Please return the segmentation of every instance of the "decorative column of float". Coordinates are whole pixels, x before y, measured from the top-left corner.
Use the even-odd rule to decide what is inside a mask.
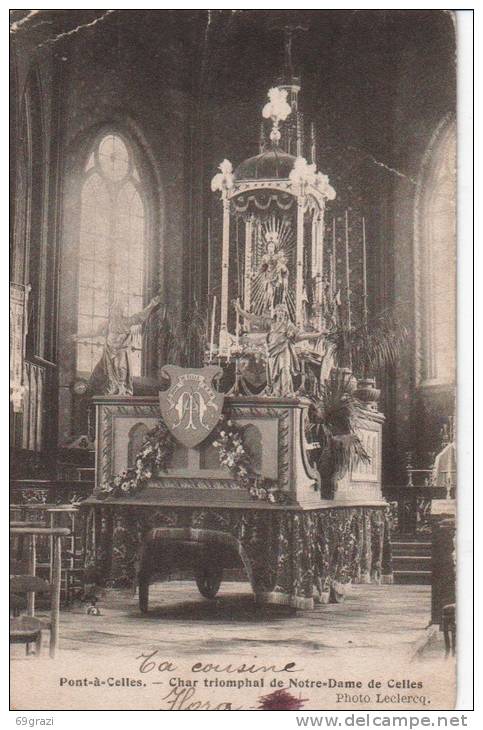
[[[303,287],[304,285],[303,272],[304,227],[305,197],[302,186],[300,186],[300,191],[297,197],[297,224],[296,229],[297,233],[296,244],[296,295],[295,299],[296,311],[296,324],[301,330],[304,324],[303,319]]]
[[[296,317],[296,326],[302,329],[304,325],[303,316],[303,309],[304,269],[303,265],[304,261],[304,221],[306,202],[306,197],[307,187],[314,178],[316,168],[315,164],[308,165],[304,157],[297,157],[292,170],[289,175],[292,187],[292,193],[296,198],[297,202],[296,245],[296,293],[295,297]]]
[[[321,320],[322,313],[320,311],[320,306],[323,294],[322,289],[324,254],[323,246],[324,234],[324,210],[322,208],[314,211],[312,234],[312,276],[314,284],[314,301],[318,308],[319,319]]]
[[[253,216],[251,215],[246,219],[245,228],[245,261],[244,280],[243,303],[244,308],[246,311],[250,311],[251,301],[251,281],[252,259],[252,249],[253,227]]]
[[[219,355],[229,355],[228,327],[227,329],[228,317],[228,290],[229,258],[230,226],[230,192],[234,187],[233,168],[231,162],[226,159],[219,166],[220,172],[215,175],[211,182],[211,187],[212,191],[220,191],[223,205],[222,261],[221,301],[220,322]]]
[[[312,217],[312,225],[311,240],[312,244],[311,257],[311,267],[313,287],[316,302],[318,301],[319,283],[318,257],[317,242],[318,218],[314,209]]]
[[[221,293],[220,333],[219,348],[219,354],[223,355],[227,354],[228,344],[228,330],[227,326],[228,316],[228,285],[229,263],[230,218],[230,201],[225,193],[223,196],[223,226],[222,249],[222,270]]]

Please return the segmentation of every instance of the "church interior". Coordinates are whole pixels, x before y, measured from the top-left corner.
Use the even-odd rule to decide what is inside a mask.
[[[171,652],[222,651],[225,636],[242,655],[257,634],[260,656],[276,642],[300,641],[311,657],[325,652],[349,663],[348,640],[361,647],[368,638],[382,652],[407,657],[432,623],[454,652],[455,352],[455,211],[456,85],[454,20],[450,12],[425,10],[156,10],[18,10],[11,13],[10,281],[11,457],[10,492],[12,557],[31,564],[24,579],[13,569],[13,656],[31,653],[96,656],[143,642],[168,642]],[[179,417],[199,418],[198,429],[178,439],[173,416],[175,387],[183,387]],[[39,614],[50,619],[50,630],[39,635],[32,620]],[[186,380],[187,374],[203,380],[207,401]],[[204,419],[211,419],[209,446],[202,444]],[[42,597],[42,581],[52,586],[52,605]]]

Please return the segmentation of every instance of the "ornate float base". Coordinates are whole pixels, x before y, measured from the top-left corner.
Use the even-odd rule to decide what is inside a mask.
[[[223,412],[226,422],[243,429],[254,471],[259,475],[260,481],[277,489],[282,494],[284,503],[309,509],[318,506],[321,502],[319,473],[308,462],[305,430],[309,401],[301,398],[268,398],[264,397],[242,398],[226,397]],[[165,472],[153,478],[142,494],[142,500],[148,499],[158,505],[229,506],[248,507],[254,502],[246,486],[234,477],[226,466],[220,464],[219,456],[209,437],[196,447],[188,448],[177,442],[170,466]],[[97,412],[96,495],[101,492],[104,484],[133,464],[146,432],[158,423],[160,416],[159,399],[138,397],[97,397],[95,401]]]
[[[243,564],[257,601],[268,604],[286,605],[302,609],[312,609],[316,601],[326,602],[329,594],[340,600],[351,583],[364,582],[389,582],[392,574],[390,538],[387,511],[384,506],[332,506],[309,510],[266,505],[263,509],[250,508],[178,507],[161,507],[127,501],[114,503],[84,504],[88,511],[86,556],[89,572],[99,583],[109,586],[127,586],[141,582],[146,597],[146,588],[156,577],[165,578],[178,568],[178,559],[183,552],[181,545],[199,545],[198,555],[205,556],[205,566],[202,560],[193,565],[198,586],[216,594],[217,586],[213,585],[210,566],[221,568]],[[160,552],[152,549],[155,543],[164,547]],[[216,554],[210,551],[209,544],[216,545]]]

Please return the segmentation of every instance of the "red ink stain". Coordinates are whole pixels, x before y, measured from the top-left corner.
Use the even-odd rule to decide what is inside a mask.
[[[260,698],[260,704],[258,709],[262,710],[271,711],[281,710],[288,711],[298,710],[302,708],[307,699],[297,698],[284,689],[279,689],[270,694]]]

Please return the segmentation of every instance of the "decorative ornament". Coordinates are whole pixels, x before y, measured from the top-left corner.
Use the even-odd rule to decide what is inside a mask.
[[[332,186],[330,185],[328,176],[318,171],[315,176],[314,185],[319,192],[328,200],[334,200],[336,197],[336,192]]]
[[[286,494],[280,490],[277,485],[261,477],[253,470],[251,457],[245,448],[244,439],[244,428],[236,425],[232,420],[222,417],[215,431],[215,437],[212,443],[218,453],[220,464],[228,468],[234,477],[247,487],[250,495],[254,499],[275,503],[284,503]]]
[[[124,471],[119,475],[111,478],[108,482],[103,484],[101,490],[95,495],[100,499],[125,496],[135,493],[143,489],[151,478],[160,471],[166,472],[171,462],[176,444],[176,440],[162,420],[161,419],[156,427],[147,432],[145,440],[135,460],[135,467]]]
[[[161,419],[157,426],[146,434],[146,439],[135,459],[135,466],[110,479],[96,494],[98,499],[115,498],[123,497],[137,493],[146,487],[150,479],[154,478],[161,472],[166,472],[170,465],[177,441]],[[233,421],[222,416],[212,435],[212,444],[217,451],[220,464],[228,469],[234,477],[244,485],[253,499],[275,503],[284,503],[287,495],[274,483],[261,477],[253,471],[251,457],[244,445],[244,429],[237,426]]]
[[[328,176],[320,172],[317,172],[315,163],[309,164],[305,158],[301,157],[297,157],[294,163],[294,167],[290,173],[289,178],[296,189],[303,190],[308,185],[312,186],[328,200],[334,200],[337,194],[330,184]]]
[[[301,187],[307,185],[314,185],[316,177],[316,163],[309,164],[305,158],[301,157],[297,157],[292,170],[289,175],[289,179],[291,180],[293,186]]]
[[[279,241],[279,235],[277,231],[268,231],[265,235],[265,239],[267,246],[269,243],[273,243],[277,248]]]
[[[165,365],[161,370],[161,374],[168,377],[170,381],[169,389],[159,392],[160,411],[165,423],[170,430],[173,436],[187,448],[193,448],[205,440],[217,424],[221,415],[224,399],[224,394],[216,390],[213,384],[214,379],[222,377],[223,371],[217,366],[206,366],[202,368],[183,368],[171,365]]]
[[[279,126],[280,121],[285,121],[291,112],[291,108],[287,100],[287,90],[274,87],[268,91],[268,96],[270,101],[265,104],[262,111],[262,116],[266,119],[272,119],[273,127],[269,138],[277,145],[281,137]]]
[[[247,485],[252,481],[254,476],[251,464],[251,460],[244,447],[243,438],[243,430],[239,428],[229,419],[222,418],[215,430],[212,444],[217,451],[219,459],[221,465],[228,468],[235,478],[239,479],[243,483]]]
[[[221,171],[212,178],[211,185],[211,190],[214,192],[219,191],[223,194],[227,194],[234,186],[233,165],[228,159],[224,159],[217,168]]]
[[[72,389],[75,394],[80,396],[86,394],[88,390],[89,383],[86,379],[80,378],[73,382]]]

